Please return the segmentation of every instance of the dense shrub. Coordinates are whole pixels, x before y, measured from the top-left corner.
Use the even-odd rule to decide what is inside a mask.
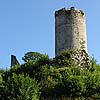
[[[1,92],[0,90],[1,95],[0,100],[39,100],[39,96],[40,94],[38,85],[36,81],[32,79],[27,76],[24,76],[24,74],[18,75],[17,75],[13,73],[13,76],[12,77],[8,77],[8,79],[5,83],[3,80],[2,87],[0,87]]]

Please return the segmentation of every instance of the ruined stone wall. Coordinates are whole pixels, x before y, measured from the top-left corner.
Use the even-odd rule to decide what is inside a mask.
[[[16,57],[17,56],[11,55],[11,67],[16,65],[20,65]]]
[[[86,21],[84,12],[80,10],[76,10],[73,6],[71,9],[67,10],[64,8],[55,12],[55,55],[57,56],[61,54],[61,52],[67,49],[79,49],[81,45],[80,46],[80,42],[85,41],[85,49],[87,52],[87,45],[86,30]]]

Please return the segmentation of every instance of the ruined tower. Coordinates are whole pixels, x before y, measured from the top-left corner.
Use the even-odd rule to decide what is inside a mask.
[[[16,65],[20,65],[16,57],[17,56],[11,55],[11,67]]]
[[[84,12],[82,10],[78,10],[74,7],[69,8],[71,9],[66,9],[64,8],[59,10],[55,12],[55,56],[57,56],[61,54],[61,52],[67,49],[79,49],[81,46],[81,42],[84,42],[84,47],[86,48],[84,48],[87,52],[87,43],[86,28],[86,20]]]

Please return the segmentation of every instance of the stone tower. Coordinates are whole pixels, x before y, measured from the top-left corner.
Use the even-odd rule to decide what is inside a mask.
[[[64,8],[59,10],[55,12],[55,56],[59,56],[61,53],[63,51],[67,49],[79,49],[81,46],[80,42],[84,42],[84,47],[86,48],[84,48],[87,52],[87,43],[86,28],[86,20],[84,12],[82,10],[78,10],[74,7],[69,8],[71,9],[66,9]]]

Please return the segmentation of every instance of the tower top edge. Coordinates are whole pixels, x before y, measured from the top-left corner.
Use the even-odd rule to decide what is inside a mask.
[[[60,9],[56,11],[55,12],[55,16],[59,15],[65,12],[65,13],[69,13],[68,14],[72,12],[82,14],[80,15],[85,15],[84,11],[83,10],[79,10],[74,7],[67,8],[67,10],[65,7]]]

